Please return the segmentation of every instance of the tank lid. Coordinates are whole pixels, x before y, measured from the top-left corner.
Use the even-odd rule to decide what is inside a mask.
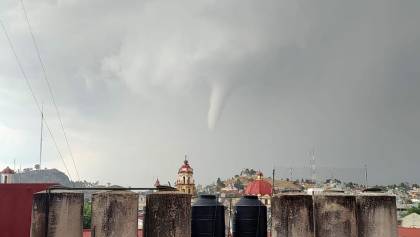
[[[243,198],[248,199],[258,199],[258,196],[254,195],[246,195],[244,196],[243,197]]]
[[[264,206],[264,205],[258,198],[258,196],[252,195],[246,195],[241,198],[235,206]]]
[[[200,195],[197,199],[192,206],[222,206],[222,204],[218,202],[218,201],[215,195],[209,195],[205,194],[207,195]]]
[[[385,190],[379,187],[369,187],[371,188],[367,188],[362,191],[365,192],[374,192],[378,193],[385,192]]]
[[[216,199],[216,195],[204,194],[203,195],[199,195],[199,198],[208,199]]]

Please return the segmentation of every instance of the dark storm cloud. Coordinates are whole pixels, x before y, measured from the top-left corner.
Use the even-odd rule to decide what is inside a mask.
[[[115,164],[121,164],[137,174],[139,184],[150,184],[155,175],[171,180],[184,153],[190,153],[200,182],[208,182],[218,176],[230,176],[232,172],[248,166],[268,170],[274,166],[308,166],[308,152],[315,147],[320,165],[355,167],[370,164],[374,182],[385,182],[420,179],[413,167],[418,166],[417,145],[420,140],[418,102],[420,33],[416,26],[420,4],[416,1],[337,1],[333,0],[231,1],[224,2],[206,1],[126,1],[119,3],[112,1],[83,1],[79,0],[43,1],[27,2],[28,11],[59,100],[73,138],[83,172],[87,177],[131,184],[130,174],[109,174]],[[2,20],[6,23],[40,96],[48,103],[48,95],[42,82],[20,7],[13,0],[0,3]],[[5,40],[0,40],[2,69],[0,75],[2,88],[8,88],[24,99],[27,95],[24,86],[13,85],[19,79]],[[7,102],[1,106],[25,104],[9,94],[1,93]],[[19,130],[20,122],[4,127]],[[101,166],[88,174],[89,166]],[[30,134],[37,134],[35,124]],[[11,118],[2,118],[6,125]],[[217,172],[208,172],[209,166]],[[51,109],[51,119],[55,118]]]

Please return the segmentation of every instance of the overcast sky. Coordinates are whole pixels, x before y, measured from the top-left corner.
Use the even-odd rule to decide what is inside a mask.
[[[173,181],[186,153],[189,157],[196,180],[203,184],[215,181],[217,177],[231,177],[245,167],[262,170],[268,177],[274,165],[279,168],[278,176],[289,176],[283,167],[308,167],[311,151],[315,150],[317,166],[337,167],[335,174],[338,178],[341,172],[351,173],[358,180],[363,179],[363,171],[359,169],[341,169],[368,166],[370,183],[420,182],[420,64],[420,14],[420,1],[370,0],[339,1],[335,0],[231,0],[227,1],[195,0],[163,1],[159,0],[127,1],[101,0],[33,0],[24,2],[68,136],[81,179],[134,186],[151,186],[158,176],[162,183]],[[39,161],[40,115],[22,76],[3,31],[0,33],[0,166],[6,165],[28,167]],[[0,18],[8,32],[37,97],[44,104],[47,121],[53,132],[73,179],[77,178],[41,69],[19,0],[0,0]],[[49,135],[44,142],[43,166],[65,170]]]

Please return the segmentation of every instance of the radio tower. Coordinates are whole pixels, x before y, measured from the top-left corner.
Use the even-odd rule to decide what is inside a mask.
[[[314,183],[316,183],[316,169],[315,152],[315,148],[311,153],[310,167],[311,169],[311,178]]]

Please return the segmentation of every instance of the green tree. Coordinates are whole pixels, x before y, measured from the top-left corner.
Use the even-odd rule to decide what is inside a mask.
[[[238,179],[237,179],[234,184],[234,187],[238,189],[239,190],[245,189],[244,188],[244,186],[242,182]]]
[[[224,189],[225,185],[221,180],[219,177],[216,182],[216,187],[217,191],[220,191],[223,187]]]
[[[86,229],[91,229],[91,218],[92,214],[91,209],[91,203],[92,202],[88,201],[84,203],[83,214],[83,228]]]
[[[411,215],[409,214],[415,213],[420,215],[420,204],[416,205],[418,206],[414,206],[408,209],[407,210],[403,215],[404,216]]]

